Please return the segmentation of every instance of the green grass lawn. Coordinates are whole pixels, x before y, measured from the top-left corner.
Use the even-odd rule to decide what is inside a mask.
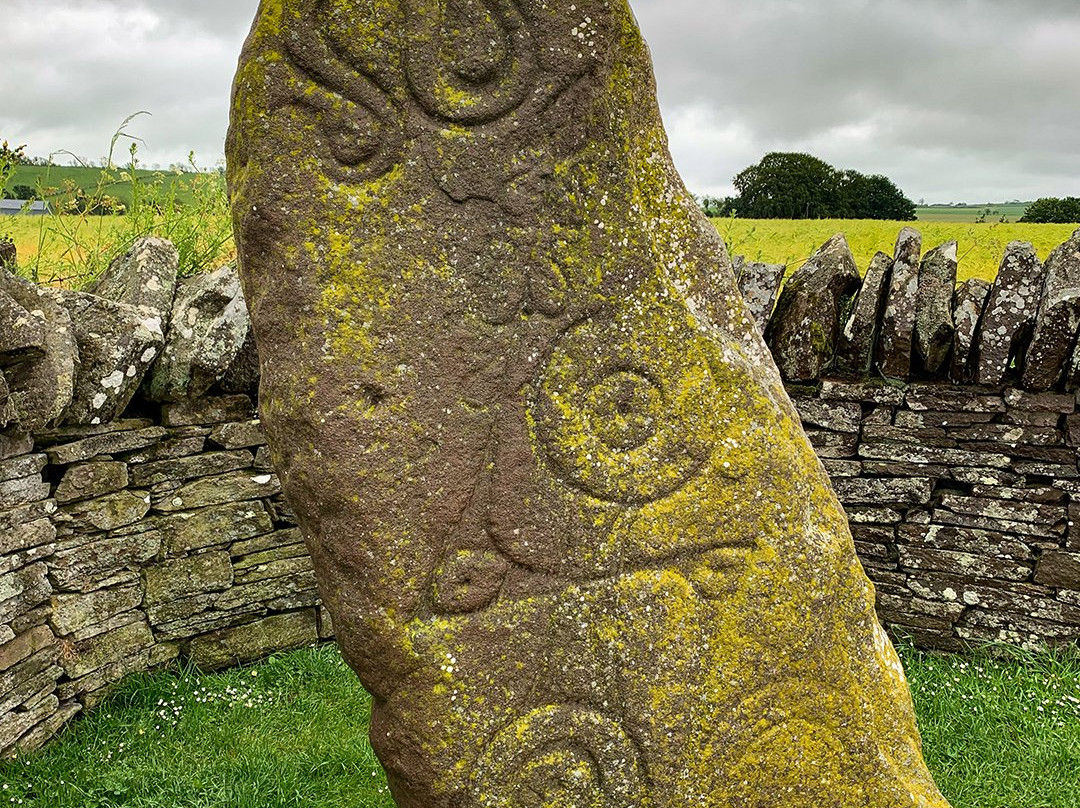
[[[176,671],[131,678],[116,695],[46,750],[0,766],[0,803],[48,808],[288,808],[311,806],[331,808],[392,808],[384,777],[367,741],[369,700],[333,646],[282,655],[253,668],[212,675]],[[903,648],[930,767],[955,808],[1080,808],[1080,657],[1014,656],[1007,658],[938,656]]]

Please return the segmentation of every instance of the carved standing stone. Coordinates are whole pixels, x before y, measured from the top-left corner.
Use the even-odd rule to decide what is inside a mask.
[[[924,767],[902,668],[874,614],[872,590],[856,558],[845,519],[736,288],[721,240],[682,185],[667,153],[647,51],[625,0],[554,3],[508,0],[369,2],[263,2],[236,79],[228,170],[245,287],[262,362],[261,411],[283,487],[299,518],[344,655],[374,696],[372,739],[401,808],[588,806],[946,806]]]
[[[901,230],[896,243],[880,337],[878,345],[877,366],[882,375],[889,378],[906,379],[910,374],[917,306],[922,233],[912,228],[906,227]]]

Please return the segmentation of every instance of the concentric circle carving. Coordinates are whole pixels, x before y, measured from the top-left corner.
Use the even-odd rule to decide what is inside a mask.
[[[708,362],[683,347],[678,333],[672,342],[629,339],[616,324],[590,320],[570,330],[556,347],[541,376],[531,413],[540,447],[565,482],[601,500],[631,504],[645,503],[668,497],[697,475],[713,451],[709,436],[712,414],[707,404],[712,376]]]
[[[471,781],[475,805],[485,808],[621,808],[644,804],[644,780],[635,746],[616,721],[593,711],[577,706],[553,705],[529,712],[496,736],[479,760]]]
[[[407,0],[410,38],[406,56],[406,73],[413,96],[427,113],[440,120],[470,126],[494,121],[520,106],[535,88],[536,72],[533,37],[514,0]]]

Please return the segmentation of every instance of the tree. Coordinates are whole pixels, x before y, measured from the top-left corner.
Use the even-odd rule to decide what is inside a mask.
[[[879,174],[865,175],[853,170],[840,171],[840,207],[837,214],[839,218],[909,221],[916,220],[915,206],[888,177]]]
[[[834,215],[839,195],[839,176],[832,166],[808,154],[774,152],[766,155],[759,164],[746,168],[733,179],[737,194],[736,206],[739,216],[746,218],[770,218],[801,219],[824,218]]]
[[[1023,217],[1019,221],[1023,223],[1062,223],[1067,224],[1080,223],[1080,198],[1074,197],[1066,197],[1064,198],[1040,198],[1028,206]]]
[[[824,161],[807,154],[774,152],[766,155],[759,164],[744,169],[733,179],[738,195],[735,199],[725,201],[725,213],[733,209],[743,218],[784,218],[788,219],[841,218],[886,219],[909,221],[915,219],[915,205],[884,175],[866,175],[853,170],[839,171]]]

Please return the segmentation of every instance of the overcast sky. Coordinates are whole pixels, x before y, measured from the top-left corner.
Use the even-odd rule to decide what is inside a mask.
[[[913,200],[985,202],[1080,194],[1080,0],[631,0],[655,58],[659,92],[675,159],[691,190],[716,195],[731,193],[731,177],[772,150],[807,151],[839,167],[889,175]],[[148,164],[182,161],[192,149],[204,166],[221,160],[230,82],[241,43],[258,4],[257,0],[4,0],[4,66],[0,74],[0,138],[27,144],[35,157],[63,149],[94,160],[106,154],[111,135],[126,116],[142,109],[153,113],[132,123],[131,131],[145,141],[139,152]]]

